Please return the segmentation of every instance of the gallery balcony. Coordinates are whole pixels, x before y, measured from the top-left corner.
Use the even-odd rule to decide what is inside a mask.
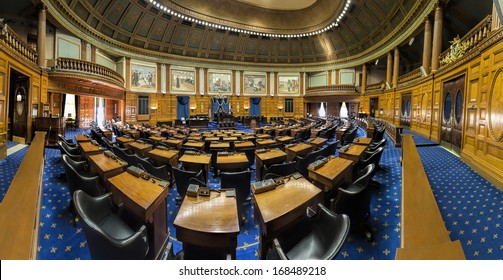
[[[311,96],[316,96],[337,95],[359,95],[358,91],[356,86],[352,85],[332,85],[328,86],[324,86],[310,87],[306,90],[306,95]]]
[[[124,82],[124,78],[120,74],[113,70],[104,66],[90,62],[82,60],[70,58],[60,58],[48,61],[49,72],[49,91],[77,92],[74,93],[79,94],[103,95],[106,97],[121,99],[125,91]]]

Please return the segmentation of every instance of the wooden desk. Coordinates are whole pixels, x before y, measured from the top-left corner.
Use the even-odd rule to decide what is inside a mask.
[[[123,172],[125,167],[128,165],[127,162],[120,160],[114,160],[106,156],[102,153],[98,154],[89,156],[89,160],[91,171],[99,176],[102,181],[104,187],[106,185],[106,181],[111,177],[115,176]]]
[[[294,160],[296,156],[300,156],[305,155],[312,151],[314,148],[311,144],[300,143],[293,146],[287,147],[285,147],[285,151],[287,155],[287,162],[290,162]]]
[[[120,136],[122,137],[117,137],[116,140],[117,143],[122,146],[125,147],[126,142],[127,143],[132,142],[135,140],[133,139],[128,137]]]
[[[246,142],[238,142],[234,143],[235,149],[237,151],[238,151],[245,148],[255,148],[255,144],[253,142],[249,141],[244,141]]]
[[[264,165],[268,165],[278,163],[283,163],[287,157],[286,153],[280,150],[272,150],[267,152],[261,153],[256,153],[256,180],[259,181],[262,179],[262,169]]]
[[[212,150],[222,150],[226,149],[230,150],[230,143],[228,142],[223,142],[221,143],[210,143],[209,149]]]
[[[166,140],[165,140],[162,142],[169,146],[177,149],[180,150],[182,146],[183,140],[171,138]]]
[[[352,179],[352,171],[355,163],[353,161],[337,157],[333,159],[328,162],[323,166],[316,170],[308,170],[309,178],[313,179],[316,185],[326,192],[328,192],[334,189],[335,190],[343,185],[351,183]]]
[[[265,147],[266,146],[276,144],[276,141],[275,141],[271,139],[258,139],[257,138],[256,143],[257,148]]]
[[[271,245],[273,239],[277,237],[282,231],[290,225],[304,216],[308,206],[315,205],[322,200],[321,194],[321,190],[309,182],[307,179],[303,178],[296,180],[292,178],[284,185],[270,191],[258,194],[253,194],[255,206],[255,223],[259,225],[260,232],[259,249],[259,258],[264,259],[268,249]]]
[[[75,138],[77,142],[77,143],[84,142],[90,142],[91,140],[91,138],[90,138],[85,135],[76,135]]]
[[[196,136],[190,135],[192,136],[187,137],[187,140],[191,140],[198,141],[198,142],[202,141],[202,137],[200,135]]]
[[[372,138],[358,138],[353,141],[353,144],[358,145],[362,145],[367,146],[372,142]]]
[[[218,155],[217,158],[217,168],[222,171],[237,171],[246,170],[248,166],[248,160],[245,154],[235,153],[237,154],[227,155]]]
[[[206,142],[216,141],[220,141],[220,137],[219,137],[209,136],[211,137],[207,137],[203,140]]]
[[[328,140],[324,138],[318,137],[315,138],[309,142],[312,145],[316,148],[318,147],[322,147]]]
[[[287,144],[294,139],[293,137],[289,136],[284,136],[282,137],[276,138],[276,141],[281,143],[283,144]]]
[[[103,147],[93,145],[91,142],[80,142],[78,144],[81,150],[81,152],[86,159],[88,159],[90,155],[93,155],[101,153],[106,149],[101,148]]]
[[[339,150],[339,157],[354,161],[356,163],[357,163],[363,158],[365,149],[367,148],[367,146],[359,145],[352,145],[345,151],[343,151]]]
[[[183,147],[188,147],[197,149],[204,152],[205,142],[193,142],[189,141],[185,143],[184,142]]]
[[[245,135],[247,136],[243,136],[242,135],[241,140],[246,141],[253,141],[257,138],[253,135]]]
[[[128,147],[128,148],[134,151],[134,153],[143,158],[144,157],[146,157],[146,155],[148,152],[148,151],[152,150],[152,145],[144,143],[134,142],[130,142],[125,145]]]
[[[111,130],[105,129],[101,129],[103,133],[104,137],[106,137],[109,141],[113,141],[113,132]]]
[[[203,154],[198,155],[194,155],[184,154],[183,156],[179,158],[179,160],[182,164],[185,167],[191,170],[203,170],[207,183],[209,180],[209,168],[211,159],[211,155]]]
[[[345,132],[348,128],[347,127],[343,127],[341,128],[337,128],[336,131],[336,140],[341,140],[342,142],[342,137]]]
[[[238,138],[236,137],[223,137],[223,141],[230,142],[238,141]]]
[[[183,140],[187,139],[186,138],[186,136],[182,134],[175,134],[174,137],[175,138]]]
[[[158,185],[158,180],[154,183],[150,180],[145,180],[134,176],[127,172],[124,172],[116,176],[109,178],[111,186],[112,197],[117,204],[123,203],[124,208],[135,215],[147,224],[148,237],[150,249],[148,256],[152,259],[157,259],[169,237],[167,225],[168,225],[167,216],[167,207],[166,198],[168,194],[168,186],[164,188]]]
[[[272,138],[271,135],[267,134],[257,134],[256,137],[258,139],[268,139]]]
[[[190,245],[211,248],[210,250],[216,250],[221,251],[226,254],[231,254],[234,260],[236,257],[237,237],[240,231],[236,199],[226,197],[224,193],[220,194],[212,191],[210,197],[185,197],[176,217],[174,221],[174,225],[176,230],[176,236],[177,240],[183,242],[184,250],[186,254],[190,255]]]
[[[148,138],[155,142],[161,142],[165,140],[165,139],[164,137],[156,136],[152,136]]]

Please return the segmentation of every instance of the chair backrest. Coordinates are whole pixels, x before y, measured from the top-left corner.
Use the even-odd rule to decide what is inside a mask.
[[[75,146],[75,145],[71,139],[68,139],[61,134],[58,134],[58,138],[62,141],[69,145],[70,146]]]
[[[336,141],[327,145],[322,151],[322,156],[327,157],[333,155],[335,155],[336,150],[340,142],[339,140]]]
[[[87,177],[82,175],[82,162],[76,162],[74,161],[66,155],[63,155],[62,158],[63,165],[70,190],[72,195],[76,190],[82,190],[88,194],[92,196],[97,196],[102,194],[102,190],[99,184],[99,176]],[[80,172],[77,170],[81,170]],[[74,168],[77,167],[78,169]]]
[[[164,165],[158,167],[154,166],[146,159],[141,158],[135,155],[137,162],[138,165],[147,172],[153,176],[160,179],[165,181],[169,181],[170,179],[168,168]]]
[[[176,167],[173,167],[172,169],[177,191],[180,197],[184,198],[188,187],[190,183],[190,181],[189,183],[190,178],[195,178],[201,181],[204,181],[204,176],[202,171],[197,172],[193,171],[190,171],[182,170]]]
[[[376,167],[378,166],[383,152],[384,151],[384,147],[380,147],[364,159],[359,162],[360,169],[364,168],[368,165],[373,163]],[[375,168],[373,173],[375,173]]]
[[[135,155],[130,155],[126,153],[126,149],[122,149],[116,146],[112,146],[112,149],[114,153],[115,154],[123,160],[127,162],[129,166],[136,166],[137,164],[137,160],[135,157]]]
[[[74,155],[80,155],[80,151],[78,147],[72,147],[67,144],[66,141],[60,141],[61,144],[67,153]]]
[[[335,258],[344,244],[350,229],[350,217],[343,214],[336,214],[321,204],[318,204],[318,212],[316,218],[317,219],[313,224],[313,232],[318,236],[317,240],[321,240],[323,247],[326,250],[319,259],[331,260]]]
[[[367,186],[373,174],[375,169],[375,165],[372,163],[370,163],[359,172],[357,180],[354,181],[353,184],[360,184],[366,186]]]
[[[351,220],[355,225],[359,222],[363,222],[369,214],[370,205],[372,194],[371,189],[367,186],[362,185],[358,184],[352,184],[346,188],[339,188],[337,191],[337,197],[331,200],[331,210],[336,213],[340,214],[344,214],[348,215]]]
[[[243,148],[245,149],[241,149],[240,152],[244,152],[248,160],[248,167],[251,167],[255,162],[255,153],[256,149],[254,148]]]
[[[221,189],[233,188],[236,190],[236,194],[237,204],[243,204],[250,195],[250,191],[251,189],[250,185],[251,177],[251,172],[247,170],[248,171],[232,172],[223,172],[219,175],[221,175]]]
[[[102,142],[107,149],[112,150],[113,143],[105,137],[102,137]]]
[[[378,149],[380,147],[385,147],[386,143],[387,140],[384,138],[380,141],[376,142],[372,142],[369,146],[367,150],[374,151]]]
[[[307,154],[304,158],[300,157],[297,157],[297,163],[296,168],[306,179],[308,176],[308,168],[309,164],[315,161],[317,157],[321,154],[322,150],[317,150],[319,151],[314,151]]]
[[[278,164],[272,164],[264,169],[264,179],[269,174],[275,174],[281,176],[287,176],[292,174],[296,172],[297,171],[296,166],[297,166],[297,162],[295,161],[291,161],[293,162]]]
[[[63,147],[62,141],[58,141],[58,144],[60,151],[61,156],[66,155],[72,159],[76,161],[79,161],[83,158],[79,155],[75,154],[73,154],[66,149],[64,145]]]
[[[76,191],[73,196],[76,210],[83,222],[83,228],[89,248],[92,259],[108,259],[112,260],[119,259],[144,259],[149,251],[149,247],[147,237],[146,226],[142,226],[137,232],[133,231],[118,215],[113,212],[111,197],[110,193],[99,197],[92,197],[81,191]]]

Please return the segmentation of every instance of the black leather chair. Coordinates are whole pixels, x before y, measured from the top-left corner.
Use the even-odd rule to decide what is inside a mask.
[[[127,162],[129,166],[136,166],[137,164],[137,156],[130,154],[129,154],[127,149],[123,149],[118,147],[114,145],[113,147],[112,145],[112,149],[114,153],[115,154],[123,160]]]
[[[144,259],[147,255],[149,248],[147,236],[147,227],[143,225],[137,230],[135,230],[125,223],[119,214],[114,209],[110,193],[97,197],[91,197],[82,191],[78,190],[72,195],[75,202],[75,207],[84,224],[83,228],[89,248],[92,259],[105,260],[130,259]]]
[[[60,140],[64,142],[69,146],[72,147],[76,147],[76,145],[77,144],[73,143],[73,140],[69,138],[67,138],[61,134],[58,134],[59,141]]]
[[[381,147],[385,147],[386,141],[386,140],[384,137],[381,141],[375,142],[371,142],[368,146],[366,151],[369,152],[373,152],[379,148]]]
[[[309,164],[315,161],[321,154],[322,150],[317,150],[319,151],[313,151],[308,154],[304,157],[301,157],[297,156],[296,159],[297,163],[296,168],[298,172],[302,174],[305,178],[308,178],[308,168]]]
[[[305,222],[296,225],[291,229],[273,240],[273,249],[279,258],[283,260],[330,260],[335,258],[342,247],[348,234],[350,227],[350,219],[347,215],[334,213],[321,204],[318,204],[318,212],[312,217],[307,217]],[[290,239],[299,239],[293,241]]]
[[[145,159],[138,157],[135,155],[137,161],[137,165],[138,165],[144,170],[153,176],[159,179],[169,182],[170,180],[170,176],[167,165],[163,165],[158,167],[152,165],[148,160],[149,159]]]
[[[182,170],[176,167],[173,167],[172,169],[178,195],[179,196],[175,198],[177,206],[179,201],[183,201],[184,198],[188,187],[190,183],[190,178],[195,178],[200,181],[204,182],[204,175],[201,169],[199,172]]]
[[[323,149],[321,154],[323,157],[327,157],[333,155],[335,155],[336,150],[339,145],[340,141],[338,140],[334,142],[329,144]]]
[[[88,194],[92,196],[97,196],[103,194],[103,188],[99,185],[99,176],[84,176],[87,174],[86,167],[86,162],[84,161],[77,162],[73,160],[66,155],[63,155],[62,158],[63,165],[70,190],[71,194],[80,189],[84,191]]]
[[[81,157],[80,152],[73,150],[68,150],[62,141],[58,141],[58,145],[60,150],[61,156],[66,155],[75,161],[79,161],[83,160],[82,155]]]
[[[251,171],[243,171],[239,172],[221,172],[221,189],[225,189],[234,188],[236,192],[236,198],[238,206],[238,214],[240,218],[240,224],[243,224],[245,217],[245,204],[250,202],[250,194],[251,188],[250,184],[251,180]]]
[[[104,137],[102,137],[102,142],[105,148],[109,149],[107,150],[112,150],[112,148],[114,145],[108,138]]]
[[[357,173],[357,179],[351,184],[360,184],[366,186],[368,185],[371,178],[375,172],[375,165],[372,163],[371,163]]]
[[[271,177],[274,178],[281,176],[287,176],[292,174],[296,172],[297,171],[296,166],[297,166],[297,162],[295,161],[291,161],[293,162],[278,164],[272,164],[269,166],[264,167],[264,171],[263,174],[264,178],[262,179],[266,179],[267,175],[270,174],[274,174],[276,175]]]
[[[361,235],[371,242],[373,241],[373,235],[369,225],[368,225],[367,221],[370,216],[370,205],[372,194],[371,189],[367,186],[360,184],[352,184],[346,188],[339,188],[337,191],[337,196],[330,200],[330,209],[336,213],[348,215],[352,223],[351,231],[356,234]]]
[[[376,171],[380,169],[379,164],[381,158],[384,150],[384,147],[379,147],[374,151],[365,155],[363,160],[360,161],[358,165],[359,165],[358,170],[360,170],[364,168],[368,165],[372,163],[376,166],[374,173],[372,176],[374,175]]]
[[[249,169],[253,169],[252,167],[255,163],[255,153],[256,149],[254,148],[243,148],[245,149],[241,149],[240,152],[244,152],[248,160],[248,167]]]

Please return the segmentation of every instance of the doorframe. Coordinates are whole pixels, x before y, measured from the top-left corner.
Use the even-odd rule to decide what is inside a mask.
[[[438,133],[439,144],[446,149],[453,152],[457,155],[460,156],[464,146],[464,141],[466,126],[467,102],[467,98],[468,72],[467,68],[463,70],[455,73],[446,77],[441,80],[440,94],[439,111],[438,110],[439,118],[438,122],[439,126]],[[461,137],[461,147],[459,148],[453,145],[442,140],[441,134],[442,132],[442,125],[444,105],[444,93],[445,83],[456,79],[462,77],[460,76],[465,76],[463,88],[463,115]],[[434,103],[434,99],[432,99],[432,103]]]

